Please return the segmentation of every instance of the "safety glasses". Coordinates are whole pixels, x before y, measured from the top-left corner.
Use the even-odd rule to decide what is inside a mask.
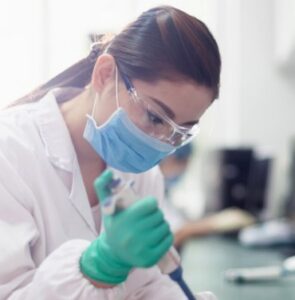
[[[199,125],[197,124],[191,127],[184,127],[177,124],[170,118],[165,114],[162,108],[155,103],[152,103],[151,100],[146,99],[138,94],[134,86],[129,78],[124,74],[120,72],[121,77],[128,92],[132,100],[128,108],[128,114],[132,121],[142,130],[149,135],[174,146],[179,147],[187,143],[197,135],[199,131]]]

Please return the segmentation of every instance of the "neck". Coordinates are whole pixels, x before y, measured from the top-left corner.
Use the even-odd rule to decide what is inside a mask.
[[[90,114],[93,106],[94,97],[94,93],[89,88],[82,92],[82,93],[70,100],[60,104],[60,109],[66,124],[70,133],[71,137],[78,159],[80,166],[97,168],[99,166],[100,169],[105,167],[105,163],[97,154],[93,149],[89,143],[83,138],[83,134],[86,124],[87,119],[85,114]]]

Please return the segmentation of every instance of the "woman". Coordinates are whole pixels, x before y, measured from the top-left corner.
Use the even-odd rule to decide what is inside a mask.
[[[165,276],[161,274],[155,265],[172,244],[172,234],[156,202],[162,199],[164,187],[157,163],[163,158],[187,142],[196,135],[200,118],[218,94],[220,67],[220,58],[217,44],[205,25],[194,17],[172,7],[158,7],[145,12],[112,40],[94,44],[89,56],[77,63],[1,113],[0,124],[0,233],[0,299],[118,299],[185,299],[180,289]],[[142,199],[127,209],[104,222],[105,231],[100,235],[102,218],[99,207],[99,199],[93,187],[93,182],[108,166],[121,177],[135,179],[135,190]]]

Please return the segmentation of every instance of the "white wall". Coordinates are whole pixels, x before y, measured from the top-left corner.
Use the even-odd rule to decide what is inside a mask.
[[[295,27],[295,10],[289,7],[293,14],[293,27],[286,28],[287,32],[276,31],[282,22],[286,21],[287,15],[277,19],[277,10],[274,1],[263,0],[258,1],[250,0],[247,1],[243,0],[241,8],[243,12],[241,21],[242,25],[241,30],[242,39],[241,44],[241,56],[242,68],[241,89],[240,93],[241,97],[241,114],[240,118],[241,130],[240,136],[243,144],[255,145],[261,148],[265,148],[277,158],[275,166],[271,192],[270,196],[272,200],[271,206],[276,206],[280,204],[286,188],[287,168],[290,139],[295,136],[295,78],[289,74],[284,73],[278,64],[279,63],[277,50],[281,41],[280,36],[284,36],[290,34]],[[281,6],[282,4],[287,1],[281,1]],[[291,33],[288,39],[291,40]]]
[[[136,1],[132,0],[118,1],[106,0],[102,1],[92,0],[77,0],[73,1],[69,0],[50,0],[48,3],[48,11],[50,20],[48,40],[49,39],[49,65],[48,76],[50,77],[64,69],[88,54],[89,50],[89,42],[88,37],[89,33],[100,32],[98,33],[111,32],[118,32],[124,26],[137,16],[134,6]]]
[[[285,61],[291,45],[295,45],[295,16],[294,1],[285,0],[281,1],[269,0],[225,0],[217,2],[207,1],[217,9],[215,34],[220,47],[223,62],[220,99],[213,106],[204,117],[202,121],[202,130],[197,143],[197,154],[184,181],[185,190],[182,185],[176,192],[174,199],[179,206],[185,207],[191,216],[197,216],[202,212],[204,200],[208,197],[204,194],[203,179],[214,175],[210,173],[211,167],[207,159],[208,151],[217,147],[246,146],[251,146],[264,155],[269,155],[275,158],[269,193],[267,215],[276,215],[283,201],[288,183],[289,141],[295,134],[295,69],[285,71],[286,67],[282,68],[281,63],[293,64]],[[195,199],[198,194],[198,203]],[[183,194],[184,189],[187,194]],[[187,199],[185,204],[183,199]]]
[[[45,64],[46,59],[44,56],[44,48],[46,44],[44,40],[44,21],[46,21],[46,12],[43,5],[43,1],[37,0],[28,0],[24,1],[18,0],[6,0],[0,2],[0,34],[1,38],[0,57],[0,80],[1,84],[0,99],[0,106],[3,106],[10,101],[21,96],[26,92],[30,90],[38,84],[45,78]]]
[[[271,147],[277,154],[286,148],[286,144],[291,135],[295,134],[295,120],[294,116],[295,108],[295,82],[293,78],[287,78],[280,70],[276,64],[275,55],[275,16],[274,6],[268,4],[273,1],[265,0],[255,1],[253,0],[243,1],[241,8],[243,12],[241,21],[242,25],[241,30],[241,59],[242,67],[241,88],[240,92],[241,98],[241,139],[243,143],[253,144]]]

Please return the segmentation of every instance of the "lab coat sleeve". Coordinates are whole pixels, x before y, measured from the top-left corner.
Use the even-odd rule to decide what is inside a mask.
[[[114,299],[118,299],[118,295],[122,294],[122,285],[117,286],[109,289],[99,289],[94,287],[82,274],[79,269],[79,259],[81,254],[90,242],[85,240],[71,240],[63,244],[54,251],[43,260],[38,262],[33,254],[35,243],[38,243],[39,232],[34,219],[34,210],[28,199],[29,193],[21,178],[10,165],[8,160],[0,154],[0,167],[1,171],[0,178],[0,253],[0,300],[28,300],[37,299],[48,300],[85,299],[89,300],[106,299],[110,300]]]
[[[185,296],[181,290],[167,275],[163,275],[157,267],[147,269],[136,269],[131,272],[126,283],[126,287],[129,292],[124,299],[133,300],[139,300],[137,299],[146,300],[154,299],[161,300],[187,300],[186,296]],[[135,288],[129,285],[136,280],[138,282],[142,282]]]
[[[89,241],[79,240],[72,240],[62,245],[44,260],[38,268],[33,268],[26,270],[24,267],[25,261],[15,269],[14,273],[18,273],[18,277],[13,277],[2,269],[1,280],[0,299],[15,300],[27,300],[36,299],[51,300],[53,299],[58,300],[77,299],[86,300],[109,299],[107,300],[120,299],[124,289],[122,285],[107,289],[99,289],[94,287],[82,274],[79,269],[79,261],[81,254],[85,248],[89,245]],[[27,261],[31,260],[28,257]],[[5,282],[2,283],[3,278]]]

